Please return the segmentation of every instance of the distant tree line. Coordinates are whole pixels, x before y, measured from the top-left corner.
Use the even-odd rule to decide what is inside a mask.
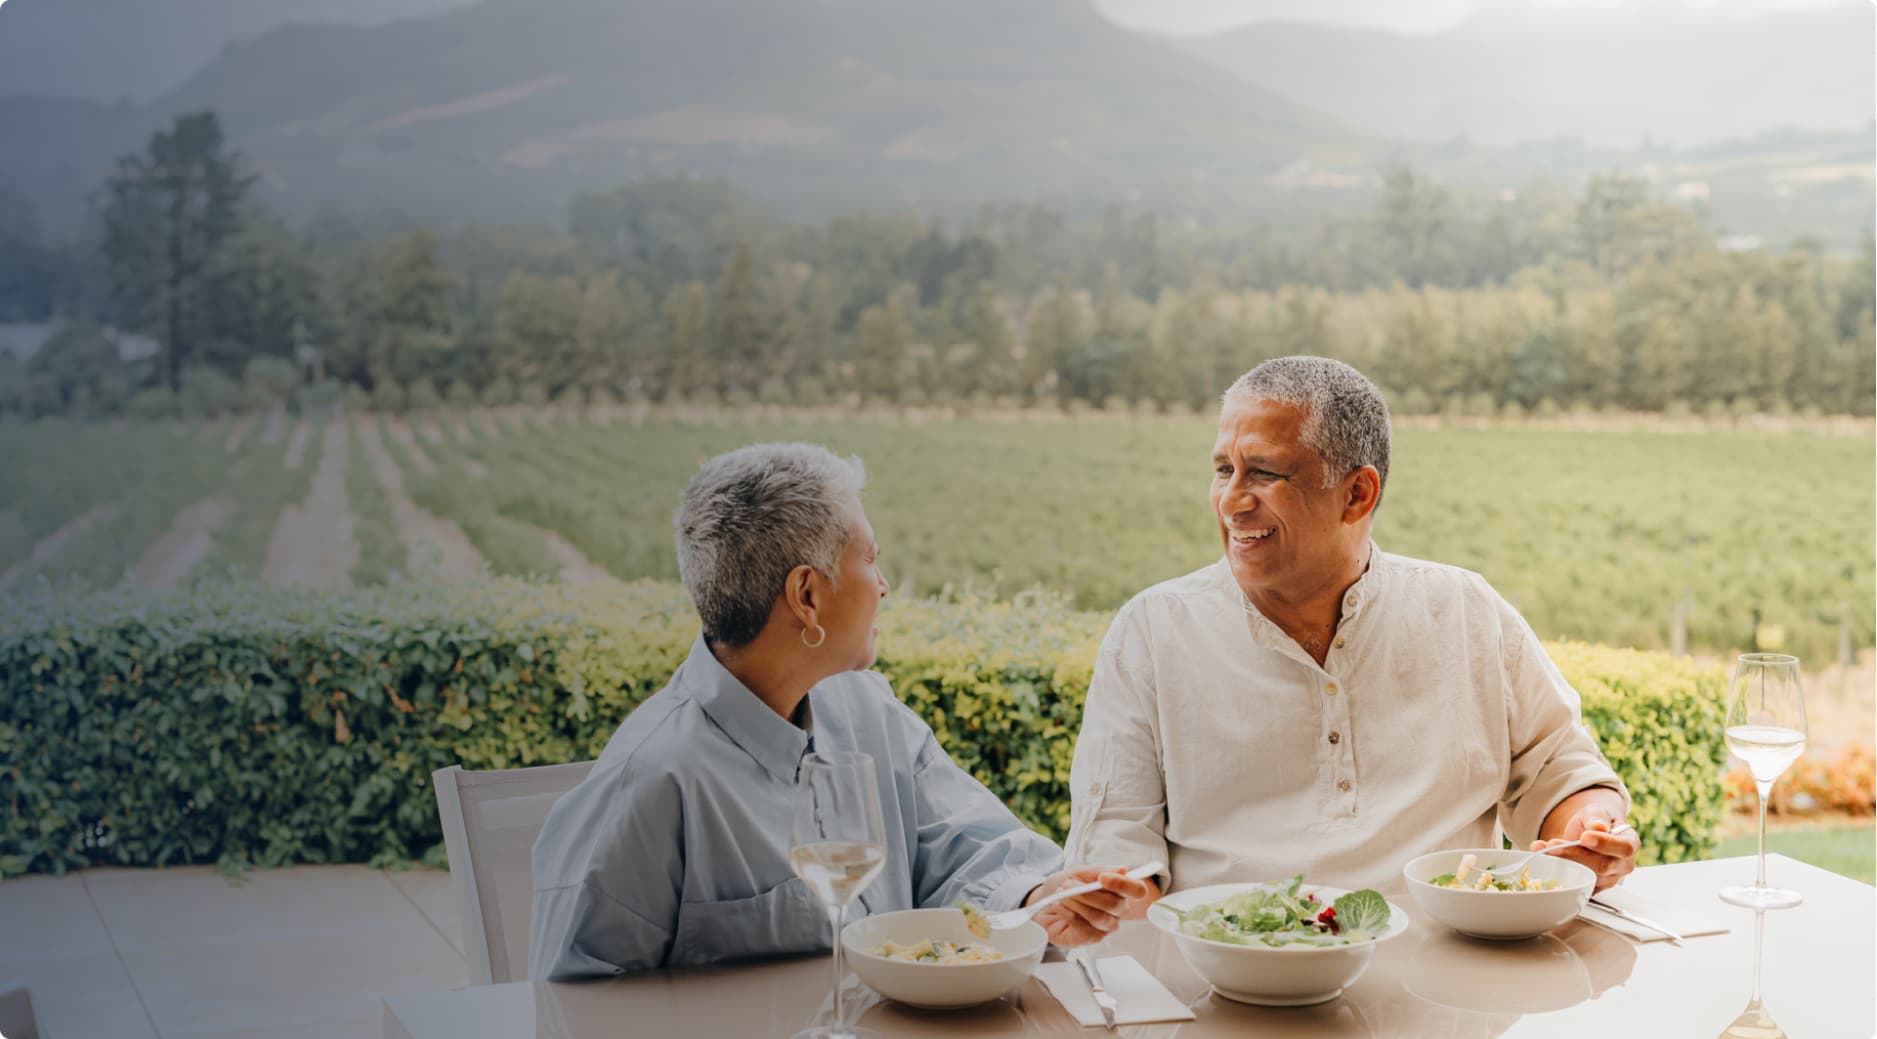
[[[28,362],[0,355],[0,413],[200,415],[342,395],[387,410],[455,405],[610,400],[709,403],[1206,407],[1235,374],[1266,357],[1308,352],[1345,358],[1372,375],[1403,412],[1491,413],[1585,407],[1656,411],[1873,413],[1873,239],[1847,258],[1802,241],[1784,250],[1727,251],[1703,210],[1659,200],[1645,181],[1601,176],[1575,194],[1548,182],[1494,197],[1457,192],[1402,166],[1388,170],[1373,208],[1321,218],[1304,232],[1215,227],[1119,208],[1072,214],[1037,205],[990,206],[954,227],[909,214],[851,213],[813,226],[787,222],[722,182],[667,178],[577,196],[565,231],[473,225],[442,231],[365,213],[331,216],[292,230],[266,211],[210,112],[183,117],[120,165],[101,190],[95,242],[64,247],[39,240],[27,205],[0,191],[0,321],[67,320]],[[155,340],[155,356],[124,362],[104,324]]]

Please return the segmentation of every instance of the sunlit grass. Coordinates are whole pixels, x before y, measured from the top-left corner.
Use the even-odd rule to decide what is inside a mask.
[[[1877,829],[1871,824],[1856,826],[1816,829],[1794,829],[1768,832],[1767,849],[1769,853],[1778,853],[1868,884],[1877,883],[1873,873],[1877,868]],[[1750,833],[1721,840],[1714,853],[1716,858],[1756,854],[1758,836]]]

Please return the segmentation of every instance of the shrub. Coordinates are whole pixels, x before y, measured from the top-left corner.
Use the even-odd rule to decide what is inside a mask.
[[[1701,858],[1711,849],[1722,806],[1721,774],[1727,760],[1723,740],[1725,679],[1720,669],[1665,654],[1566,642],[1547,647],[1560,670],[1581,694],[1583,719],[1610,763],[1630,788],[1633,804],[1630,820],[1642,840],[1641,865]]]
[[[413,410],[426,411],[435,409],[442,403],[442,399],[431,380],[427,378],[419,378],[410,384],[408,392],[408,406]]]
[[[459,378],[451,380],[446,391],[446,399],[451,406],[457,408],[466,408],[473,407],[477,402],[477,397],[475,391],[466,380]]]
[[[65,417],[83,420],[91,420],[99,417],[99,409],[95,393],[89,385],[81,384],[73,387],[65,407]]]
[[[279,405],[291,396],[300,381],[298,370],[292,362],[284,358],[272,356],[257,356],[249,360],[242,373],[242,392],[248,409],[263,411]]]
[[[180,411],[177,395],[164,387],[149,387],[139,391],[131,397],[127,409],[132,418],[149,421],[172,419],[178,417]]]
[[[1871,744],[1853,741],[1843,744],[1832,754],[1810,754],[1800,759],[1774,785],[1768,805],[1768,813],[1791,815],[1815,811],[1828,811],[1859,815],[1870,815],[1877,811],[1877,761]],[[1735,812],[1755,813],[1758,809],[1756,785],[1746,767],[1735,765],[1724,776],[1727,805]]]
[[[502,406],[511,405],[516,402],[516,391],[513,382],[505,376],[499,375],[483,388],[481,396],[481,403],[487,406]]]
[[[772,375],[764,379],[758,389],[756,397],[757,402],[766,405],[783,405],[791,403],[792,396],[787,382],[780,377]]]
[[[0,873],[61,870],[93,864],[151,865],[219,860],[231,865],[400,859],[432,852],[440,837],[429,773],[454,762],[473,769],[510,768],[595,757],[628,711],[663,685],[689,648],[697,624],[680,587],[652,582],[567,586],[494,579],[463,586],[392,585],[335,595],[248,586],[207,586],[179,593],[43,593],[0,600],[0,801]],[[890,601],[881,613],[880,662],[898,695],[930,723],[947,751],[1037,829],[1060,839],[1067,827],[1069,759],[1105,617],[1048,604],[967,601]],[[1555,650],[1559,664],[1584,694],[1584,718],[1638,798],[1633,820],[1644,837],[1643,862],[1678,861],[1707,853],[1720,805],[1720,674],[1665,656],[1566,643]]]
[[[316,383],[306,384],[297,388],[291,400],[292,409],[304,414],[319,415],[328,412],[346,397],[347,391],[356,388],[347,384],[343,385],[335,380],[329,379]]]
[[[101,415],[118,415],[124,413],[132,394],[132,381],[124,371],[110,371],[100,374],[96,382],[95,405]]]
[[[238,384],[219,369],[206,365],[187,367],[181,373],[180,407],[184,417],[201,418],[216,418],[233,413],[243,405],[243,394]]]
[[[409,400],[404,389],[395,379],[384,377],[375,380],[371,393],[372,410],[388,413],[395,413],[404,411]]]

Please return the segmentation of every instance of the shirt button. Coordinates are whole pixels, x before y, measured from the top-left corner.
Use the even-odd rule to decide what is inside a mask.
[[[1344,779],[1345,780],[1339,780],[1337,785],[1339,790],[1346,793],[1350,788],[1350,784],[1348,780]]]
[[[1342,648],[1345,644],[1345,638],[1339,635],[1334,641],[1333,645],[1337,648]]]
[[[1328,742],[1332,744],[1338,744],[1340,741],[1340,733],[1333,731],[1328,735]]]
[[[1338,691],[1338,685],[1333,682],[1327,684],[1325,691],[1329,695],[1335,695]]]
[[[1346,597],[1345,604],[1348,609],[1353,609],[1359,605],[1360,598],[1358,594],[1352,593]]]

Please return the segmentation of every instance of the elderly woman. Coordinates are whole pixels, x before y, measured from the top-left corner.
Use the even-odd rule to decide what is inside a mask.
[[[878,546],[859,499],[866,478],[860,463],[808,444],[765,444],[742,448],[708,461],[690,482],[676,518],[679,571],[702,620],[702,631],[669,685],[630,713],[586,779],[556,804],[534,849],[530,976],[554,980],[831,947],[827,913],[789,866],[792,802],[799,763],[811,751],[862,751],[874,758],[888,844],[888,864],[850,913],[947,906],[959,897],[996,910],[1018,907],[1069,884],[1100,878],[1105,889],[1045,908],[1037,917],[1058,945],[1098,940],[1149,888],[1116,872],[1089,868],[1065,872],[1059,848],[1028,829],[991,793],[949,759],[926,724],[894,697],[885,679],[873,671],[876,608],[888,589],[877,566]]]

